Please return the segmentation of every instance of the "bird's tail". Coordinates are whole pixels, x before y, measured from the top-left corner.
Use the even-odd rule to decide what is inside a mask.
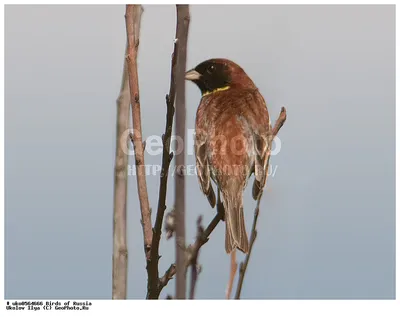
[[[249,249],[249,243],[246,231],[244,218],[243,207],[243,191],[240,187],[238,190],[232,190],[232,186],[229,192],[223,192],[225,212],[226,233],[225,240],[225,248],[227,253],[229,254],[236,248],[247,254]]]

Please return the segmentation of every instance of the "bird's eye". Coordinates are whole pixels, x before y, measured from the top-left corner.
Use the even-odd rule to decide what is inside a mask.
[[[208,65],[207,71],[209,74],[213,73],[215,70],[215,65],[210,65],[209,67]]]

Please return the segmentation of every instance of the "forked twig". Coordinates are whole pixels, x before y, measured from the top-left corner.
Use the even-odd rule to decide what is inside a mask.
[[[218,224],[223,218],[223,214],[217,213],[202,234],[202,235],[197,237],[195,243],[187,248],[188,253],[186,259],[186,269],[190,265],[192,258],[193,254],[198,253],[199,249],[207,242],[209,237]],[[168,283],[173,277],[176,273],[176,264],[172,264],[165,273],[163,277],[160,278],[160,282],[159,286],[161,291]]]

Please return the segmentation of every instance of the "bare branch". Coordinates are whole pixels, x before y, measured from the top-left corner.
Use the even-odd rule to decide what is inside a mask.
[[[185,82],[186,60],[188,31],[190,18],[188,5],[176,5],[177,15],[177,48],[176,91],[176,136],[180,137],[182,141],[182,151],[176,155],[176,162],[177,170],[185,167],[185,136],[186,125],[185,88]],[[177,273],[176,282],[176,299],[185,299],[186,295],[186,274],[185,253],[180,246],[185,244],[185,175],[175,174],[175,201],[176,229],[175,235],[176,239],[176,269]]]
[[[168,284],[169,280],[171,280],[175,274],[176,272],[176,268],[175,264],[172,264],[165,273],[163,277],[159,279],[161,280],[160,281],[159,285],[160,291]]]
[[[249,251],[245,258],[244,262],[240,264],[239,274],[239,278],[235,296],[235,299],[240,299],[241,291],[243,284],[245,274],[251,254],[252,249],[257,236],[257,232],[256,227],[258,218],[261,199],[263,192],[261,191],[257,200],[256,210],[255,208],[253,223],[251,232],[250,241]],[[272,140],[276,136],[281,128],[284,124],[286,120],[286,109],[282,106],[280,114],[272,130]],[[268,171],[270,157],[268,157],[267,166],[266,170]]]
[[[197,236],[195,243],[186,250],[190,253],[186,255],[186,269],[191,263],[192,259],[192,255],[198,253],[200,248],[207,242],[209,237],[220,221],[223,220],[223,213],[218,212],[204,231],[201,236]],[[160,280],[160,292],[168,283],[173,277],[176,273],[176,265],[172,264]]]
[[[129,84],[126,59],[124,59],[123,73],[121,86],[119,96],[117,100],[117,110],[116,153],[114,173],[114,185],[113,240],[113,267],[112,276],[113,280],[112,291],[112,299],[126,299],[127,285],[127,250],[126,217],[127,195],[127,171],[128,157],[124,150],[127,142],[124,133],[129,127],[129,107],[130,103],[129,88]]]
[[[250,241],[249,251],[245,258],[244,263],[243,261],[240,265],[239,274],[239,279],[235,297],[235,299],[240,299],[240,296],[243,283],[245,274],[251,254],[253,246],[257,236],[257,231],[256,229],[257,221],[259,213],[259,208],[262,195],[262,191],[259,196],[257,201],[257,205],[255,210],[253,223],[251,232]]]
[[[285,107],[282,107],[281,110],[280,114],[272,130],[273,137],[275,137],[278,133],[281,128],[284,124],[286,120],[286,111]]]
[[[191,272],[191,281],[190,294],[189,298],[194,300],[195,289],[198,273],[198,266],[197,261],[200,248],[199,246],[197,249],[192,251],[191,253],[191,257],[189,261],[189,265],[190,265],[192,269]],[[203,217],[199,216],[197,222],[197,235],[196,240],[201,240],[204,233],[204,229],[202,225],[202,218]]]
[[[163,286],[161,286],[157,283],[159,278],[159,272],[158,265],[160,256],[159,255],[159,246],[162,229],[162,224],[166,207],[166,199],[169,167],[173,157],[173,152],[170,152],[171,135],[172,133],[173,119],[175,111],[174,105],[176,88],[176,72],[177,44],[175,40],[174,44],[174,48],[171,61],[171,73],[169,93],[166,97],[166,106],[167,110],[166,115],[166,122],[165,131],[162,137],[163,145],[162,166],[161,170],[157,213],[154,227],[151,251],[151,261],[148,269],[151,275],[155,277],[152,281],[151,286],[149,283],[147,298],[152,299],[157,299]]]
[[[139,89],[137,63],[137,58],[139,42],[139,30],[141,15],[143,10],[141,5],[126,5],[126,13],[125,17],[126,21],[126,27],[128,47],[127,58],[130,92],[132,109],[133,129],[133,141],[135,156],[136,175],[141,212],[144,240],[144,248],[147,261],[150,259],[150,254],[152,238],[153,233],[152,232],[151,211],[149,205],[144,162],[144,144],[142,140],[141,112],[140,107]]]

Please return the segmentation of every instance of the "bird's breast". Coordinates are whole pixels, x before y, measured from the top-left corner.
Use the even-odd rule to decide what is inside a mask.
[[[210,166],[212,177],[218,184],[227,180],[227,178],[234,178],[241,182],[246,182],[251,173],[251,170],[254,163],[254,143],[252,133],[248,126],[247,122],[239,115],[227,117],[221,116],[220,120],[216,120],[216,124],[209,130],[208,145],[208,159]]]

